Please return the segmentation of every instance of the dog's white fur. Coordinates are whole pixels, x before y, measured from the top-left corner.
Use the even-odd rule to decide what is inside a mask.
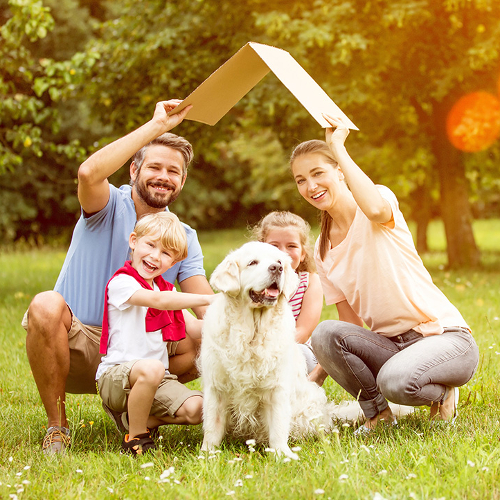
[[[288,437],[299,438],[324,430],[328,432],[332,427],[331,409],[323,389],[308,380],[305,361],[294,340],[295,321],[288,301],[298,287],[298,277],[291,267],[289,256],[267,243],[249,242],[228,255],[212,274],[210,282],[213,288],[221,292],[207,310],[204,320],[201,350],[198,364],[200,369],[204,391],[203,417],[204,437],[202,450],[211,450],[219,446],[226,432],[241,438],[252,438],[259,442],[268,442],[270,447],[292,459],[299,458],[288,446]],[[278,290],[270,286],[274,282]]]

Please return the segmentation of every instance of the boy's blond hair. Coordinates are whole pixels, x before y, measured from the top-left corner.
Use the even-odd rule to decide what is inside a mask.
[[[157,213],[145,215],[137,221],[134,231],[137,238],[149,235],[158,235],[163,249],[172,253],[175,261],[178,262],[184,260],[188,254],[188,244],[185,230],[176,215],[170,212],[163,211]]]

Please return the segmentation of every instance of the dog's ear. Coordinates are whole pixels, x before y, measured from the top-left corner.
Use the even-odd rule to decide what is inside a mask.
[[[288,258],[284,263],[284,280],[283,293],[287,301],[291,299],[297,288],[299,284],[299,279],[297,273],[293,269],[290,263]]]
[[[240,291],[240,276],[239,267],[236,261],[230,256],[228,256],[218,265],[212,274],[210,280],[210,284],[215,290],[232,295],[238,295]]]

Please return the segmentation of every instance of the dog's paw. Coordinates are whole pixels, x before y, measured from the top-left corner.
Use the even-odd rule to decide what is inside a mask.
[[[288,447],[284,448],[277,448],[276,451],[276,456],[280,456],[284,455],[287,459],[288,458],[292,460],[299,460],[299,455],[291,451],[292,450]]]

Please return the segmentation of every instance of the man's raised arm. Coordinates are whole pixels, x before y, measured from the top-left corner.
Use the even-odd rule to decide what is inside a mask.
[[[156,104],[155,112],[151,120],[129,134],[113,142],[91,155],[80,167],[78,173],[78,197],[82,208],[88,214],[97,213],[105,207],[109,199],[109,190],[108,177],[118,170],[141,148],[162,134],[172,129],[181,122],[191,108],[190,105],[177,114],[168,117],[168,113],[182,101],[175,99],[167,101],[162,101]]]

